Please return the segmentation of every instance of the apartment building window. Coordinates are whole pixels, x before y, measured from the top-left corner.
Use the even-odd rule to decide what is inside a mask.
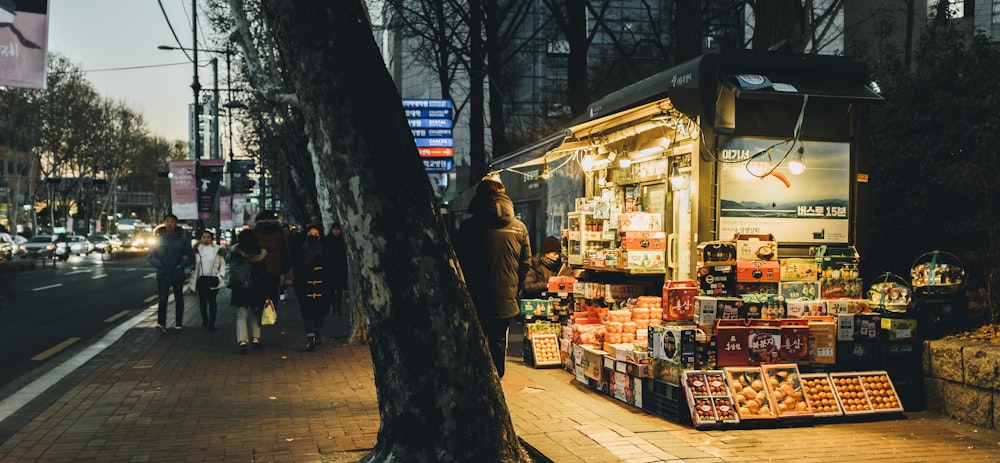
[[[1000,24],[1000,0],[992,0],[992,6],[991,23],[995,25]]]

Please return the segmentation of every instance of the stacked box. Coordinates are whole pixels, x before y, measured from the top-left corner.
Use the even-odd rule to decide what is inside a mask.
[[[825,301],[830,315],[845,314],[856,314],[869,312],[868,300],[858,299],[826,299]]]
[[[814,301],[820,298],[821,291],[819,281],[783,281],[779,283],[779,295],[783,296],[786,301]]]
[[[786,318],[803,318],[811,316],[823,316],[828,314],[827,302],[822,300],[816,301],[786,301]]]
[[[700,266],[698,270],[698,275],[699,287],[701,294],[709,296],[735,296],[737,292],[736,269],[735,265],[718,265]]]
[[[748,338],[749,360],[751,365],[759,365],[765,363],[776,363],[779,359],[779,353],[781,345],[781,332],[780,323],[776,320],[750,320],[748,324]]]
[[[553,311],[553,301],[546,299],[520,299],[520,312],[522,316],[529,317],[548,317],[552,315]]]
[[[809,361],[809,330],[808,321],[804,319],[784,319],[780,321],[781,342],[781,346],[779,350],[779,361],[796,362],[805,361]]]
[[[903,319],[881,318],[881,328],[886,334],[888,340],[892,341],[903,340],[907,340],[915,338],[917,333],[917,319]]]
[[[664,283],[662,300],[663,302],[663,320],[672,321],[693,321],[694,304],[698,291],[697,284],[692,280],[679,280],[677,281],[669,280]]]
[[[814,258],[785,258],[780,260],[780,277],[782,281],[816,281],[819,277],[820,269],[818,261]]]
[[[809,329],[809,342],[810,362],[817,364],[836,364],[836,359],[837,325],[834,318],[830,316],[825,316],[821,317],[810,317],[806,318]]]
[[[649,327],[648,342],[650,355],[655,358],[679,365],[683,368],[693,368],[695,361],[695,339],[696,327],[692,325],[661,325]]]
[[[719,367],[729,366],[746,366],[749,362],[749,351],[748,342],[749,330],[745,320],[741,319],[717,319],[715,330],[717,341],[717,351],[716,362]]]
[[[769,234],[739,234],[735,236],[736,248],[736,257],[737,261],[761,260],[762,261],[774,261],[776,264],[778,260],[778,245],[773,235]]]
[[[699,266],[718,266],[723,265],[727,266],[735,264],[736,258],[736,244],[731,241],[711,241],[709,242],[703,242],[698,245]]]
[[[778,261],[774,260],[762,261],[764,260],[740,260],[736,262],[737,272],[737,281],[746,282],[778,282],[780,279],[780,267]]]
[[[694,321],[696,325],[709,328],[714,327],[716,318],[741,318],[741,310],[743,307],[743,299],[732,297],[695,296],[695,302]]]
[[[743,308],[746,314],[746,318],[751,319],[777,320],[786,317],[787,308],[784,300],[780,295],[766,294],[745,294],[742,296]]]
[[[620,235],[622,249],[629,250],[666,250],[666,234],[662,231],[622,231]]]

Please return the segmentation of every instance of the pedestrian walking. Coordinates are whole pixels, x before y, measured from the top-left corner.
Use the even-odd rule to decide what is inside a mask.
[[[547,292],[549,277],[572,274],[571,268],[563,264],[561,257],[561,241],[554,236],[549,236],[543,241],[540,251],[531,258],[529,269],[521,289],[521,299],[534,299],[541,298],[543,293]]]
[[[184,306],[183,289],[185,281],[186,269],[194,265],[195,260],[189,237],[183,228],[179,226],[177,216],[170,214],[166,214],[162,223],[154,232],[157,242],[148,250],[148,261],[156,270],[156,275],[158,291],[158,302],[157,323],[155,327],[161,334],[165,333],[165,327],[167,323],[166,310],[169,296],[172,290],[175,306],[175,329],[180,331],[183,327],[183,318]]]
[[[262,284],[266,298],[276,304],[280,300],[281,288],[281,281],[284,274],[291,269],[291,260],[289,244],[281,223],[272,211],[262,211],[256,218],[254,229],[256,240],[260,247],[267,250],[266,260],[267,275]]]
[[[300,250],[295,254],[298,258],[295,263],[295,290],[304,324],[307,351],[313,351],[321,341],[321,333],[324,321],[330,310],[329,291],[331,266],[329,260],[329,255],[326,250],[322,238],[321,228],[311,224],[306,227],[304,241]]]
[[[348,267],[347,260],[346,245],[340,224],[335,222],[331,227],[329,232],[324,239],[326,250],[329,255],[329,260],[330,270],[329,274],[330,278],[329,290],[330,294],[329,300],[332,309],[332,313],[336,315],[340,315],[344,312],[342,308],[347,285],[347,279]]]
[[[229,285],[231,289],[231,305],[237,308],[236,336],[240,354],[248,354],[248,342],[255,348],[261,348],[261,332],[260,319],[266,299],[265,290],[263,284],[267,278],[266,265],[265,261],[267,253],[257,242],[254,231],[245,228],[237,237],[237,243],[230,254]]]
[[[214,234],[210,231],[206,230],[201,233],[199,243],[195,245],[195,265],[188,282],[193,282],[194,289],[198,296],[200,313],[202,318],[202,326],[210,331],[215,331],[218,307],[217,302],[217,295],[222,286],[227,270],[225,258],[226,250],[214,243]]]
[[[528,271],[531,254],[527,228],[521,221],[514,217],[513,203],[505,193],[505,186],[496,177],[484,177],[477,187],[475,195],[469,203],[468,211],[473,216],[463,221],[458,232],[455,248],[470,295],[474,303],[498,376],[503,377],[510,321],[519,314],[518,294]]]

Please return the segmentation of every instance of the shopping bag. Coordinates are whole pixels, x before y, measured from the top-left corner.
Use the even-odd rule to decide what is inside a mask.
[[[261,325],[275,325],[277,318],[277,314],[273,302],[269,299],[267,299],[264,306],[261,318]]]

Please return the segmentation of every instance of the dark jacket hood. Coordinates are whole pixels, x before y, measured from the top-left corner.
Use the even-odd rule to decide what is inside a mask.
[[[506,194],[477,194],[470,202],[468,210],[472,215],[484,225],[494,228],[499,228],[509,224],[514,218],[514,210],[512,201]]]
[[[282,234],[283,230],[282,225],[280,221],[276,219],[264,219],[256,222],[254,226],[254,231],[260,233],[268,234],[277,232]]]

